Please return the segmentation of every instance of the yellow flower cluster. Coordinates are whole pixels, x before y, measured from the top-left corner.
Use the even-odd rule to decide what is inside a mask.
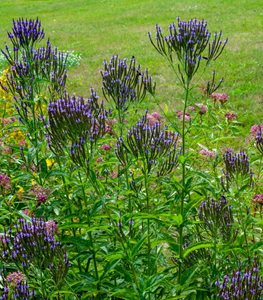
[[[20,130],[15,130],[11,132],[8,137],[7,140],[8,143],[14,143],[22,146],[25,142],[25,134]]]
[[[11,94],[5,91],[1,86],[1,85],[6,86],[7,86],[7,76],[9,72],[9,68],[8,68],[3,71],[1,77],[0,75],[0,112],[5,112],[3,113],[10,115],[8,116],[12,116],[14,112],[13,98]]]

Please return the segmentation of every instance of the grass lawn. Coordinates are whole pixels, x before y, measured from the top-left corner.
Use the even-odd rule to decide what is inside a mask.
[[[22,0],[10,1],[2,0],[0,14],[0,44],[3,48],[7,40],[6,31],[10,30],[12,19],[21,17],[34,18],[39,17],[45,29],[46,35],[50,37],[52,43],[62,50],[74,50],[82,55],[81,65],[70,71],[68,83],[70,92],[85,95],[89,95],[88,88],[93,86],[102,95],[100,88],[101,83],[100,70],[104,59],[109,59],[113,54],[117,54],[122,58],[130,58],[133,54],[143,67],[148,67],[157,83],[157,95],[161,102],[166,102],[173,111],[177,109],[180,104],[181,92],[176,85],[174,78],[166,63],[150,44],[147,35],[148,30],[154,33],[156,23],[160,24],[165,31],[178,15],[184,20],[195,18],[208,20],[208,27],[211,32],[222,29],[224,37],[229,37],[229,44],[221,59],[211,69],[215,67],[219,78],[224,76],[225,82],[221,90],[230,95],[230,106],[232,110],[238,112],[238,120],[247,128],[253,124],[262,122],[263,117],[262,106],[263,102],[262,73],[263,54],[262,49],[263,34],[262,27],[263,20],[260,2],[255,0],[195,1],[189,0],[183,1],[165,0],[161,1],[151,0],[92,0],[36,1]],[[205,78],[201,78],[201,82],[208,79],[210,72],[208,71]]]

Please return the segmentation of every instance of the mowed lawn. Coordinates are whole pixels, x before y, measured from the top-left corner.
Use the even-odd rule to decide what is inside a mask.
[[[81,54],[82,58],[80,66],[74,68],[69,72],[68,87],[70,92],[86,96],[89,95],[88,87],[95,87],[101,97],[102,95],[100,88],[101,84],[100,71],[103,67],[103,60],[109,60],[111,56],[117,54],[122,58],[129,58],[134,55],[143,68],[147,67],[157,83],[157,96],[162,103],[167,103],[173,113],[180,105],[182,91],[178,86],[170,69],[165,61],[152,47],[147,36],[148,30],[154,34],[156,22],[167,32],[168,25],[179,16],[184,20],[193,18],[204,19],[208,20],[208,27],[211,32],[222,30],[224,38],[229,37],[229,43],[221,58],[206,73],[200,72],[200,81],[196,83],[197,87],[208,79],[213,69],[217,70],[218,78],[224,77],[225,81],[220,91],[230,94],[229,106],[231,110],[237,112],[241,127],[245,127],[244,132],[252,125],[263,121],[263,90],[262,86],[263,78],[262,66],[263,56],[263,16],[262,1],[248,0],[212,0],[186,1],[174,0],[73,0],[53,1],[20,0],[10,1],[2,0],[0,11],[0,44],[3,48],[8,41],[6,31],[10,30],[12,25],[12,18],[40,18],[45,29],[46,36],[50,37],[52,44],[63,50],[73,50]],[[145,107],[155,105],[149,102]]]

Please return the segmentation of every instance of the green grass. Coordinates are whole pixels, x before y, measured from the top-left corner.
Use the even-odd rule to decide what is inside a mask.
[[[164,31],[177,16],[187,20],[194,17],[207,20],[210,31],[222,30],[225,37],[229,37],[229,43],[226,50],[220,59],[215,65],[219,77],[222,76],[226,79],[222,90],[230,95],[230,104],[231,109],[238,112],[239,121],[247,128],[253,124],[262,122],[263,117],[262,106],[263,102],[262,73],[262,66],[263,56],[262,47],[263,33],[260,29],[263,25],[263,20],[260,1],[251,0],[199,1],[187,0],[183,1],[175,0],[164,0],[160,1],[152,0],[92,0],[36,1],[22,0],[10,1],[2,0],[0,14],[0,44],[3,48],[7,40],[6,31],[12,27],[12,18],[25,17],[34,19],[38,16],[41,20],[47,36],[49,36],[53,44],[64,50],[74,50],[82,54],[82,60],[79,66],[70,71],[68,83],[70,92],[74,92],[85,96],[89,94],[88,87],[95,87],[99,95],[102,95],[100,88],[100,71],[104,59],[108,59],[114,54],[118,54],[121,58],[135,56],[143,67],[148,67],[157,83],[157,94],[161,102],[167,102],[173,112],[180,107],[181,90],[177,86],[172,74],[163,58],[151,47],[147,35],[148,30],[154,33],[154,27],[156,23],[160,24]],[[206,77],[201,80],[208,79],[209,72],[206,72]]]

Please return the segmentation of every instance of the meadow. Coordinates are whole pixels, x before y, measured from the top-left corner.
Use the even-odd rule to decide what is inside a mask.
[[[263,143],[262,76],[262,12],[258,1],[111,1],[20,1],[12,2],[3,0],[1,4],[0,23],[0,186],[0,299],[124,299],[131,300],[184,299],[188,300],[229,299],[261,300],[263,287],[262,268]]]

